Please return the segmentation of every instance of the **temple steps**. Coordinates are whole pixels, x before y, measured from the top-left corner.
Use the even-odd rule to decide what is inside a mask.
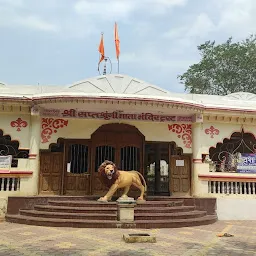
[[[165,220],[167,219],[161,220],[139,220],[135,221],[136,227],[137,228],[143,229],[162,228],[175,228],[186,227],[195,226],[206,225],[214,223],[218,220],[216,215],[206,215],[206,216],[190,219],[173,219]]]
[[[42,218],[50,218],[69,219],[77,219],[96,220],[117,220],[117,212],[113,213],[104,213],[100,212],[94,213],[84,213],[78,212],[80,213],[72,212],[68,212],[70,213],[64,212],[50,212],[46,211],[30,210],[20,210],[20,215],[25,216],[37,217]]]
[[[106,203],[94,201],[66,201],[68,200],[62,201],[51,200],[47,202],[49,203],[47,204],[54,206],[64,206],[83,207],[94,207],[92,208],[98,207],[102,207],[102,206],[111,208],[112,207],[117,205],[117,203],[116,202],[112,202]],[[146,207],[144,206],[151,207],[158,207],[177,206],[181,206],[183,205],[183,201],[173,201],[167,200],[169,201],[146,201],[146,202],[142,204],[138,204],[137,207]]]
[[[187,206],[169,207],[170,206],[162,207],[150,207],[144,206],[146,207],[135,207],[135,216],[137,212],[142,212],[147,213],[151,212],[158,213],[164,213],[181,212],[186,212],[195,210],[195,206]]]
[[[83,207],[65,206],[61,206],[43,205],[36,205],[34,208],[35,210],[40,211],[55,212],[74,213],[93,213],[97,212],[102,213],[102,212],[107,213],[113,213],[117,212],[117,205],[114,207],[104,207],[101,205],[100,205],[101,207]]]
[[[60,227],[90,228],[139,228],[143,229],[160,228],[176,228],[183,227],[204,225],[211,224],[217,221],[217,215],[212,215],[196,218],[192,220],[188,219],[152,220],[138,220],[132,223],[122,223],[118,221],[110,220],[100,220],[100,221],[80,219],[65,219],[33,217],[29,216],[19,215],[8,215],[7,218],[9,222],[16,223],[31,225],[43,226]]]
[[[206,216],[206,211],[192,211],[190,212],[183,212],[165,213],[167,212],[161,213],[154,213],[156,212],[150,213],[142,213],[136,212],[135,215],[135,221],[140,220],[159,220],[178,219],[188,219],[202,217]]]
[[[79,207],[84,207],[101,208],[112,208],[117,206],[117,204],[116,202],[112,202],[104,203],[102,202],[100,203],[96,201],[80,200],[73,201],[67,200],[59,201],[61,200],[49,200],[48,203],[48,205],[55,206],[62,206]]]
[[[43,226],[62,227],[97,228],[176,228],[180,227],[204,225],[213,223],[217,221],[217,217],[214,211],[207,213],[207,209],[204,208],[202,203],[199,207],[190,200],[179,198],[150,198],[144,203],[136,204],[134,211],[134,221],[125,223],[118,221],[118,206],[117,202],[112,202],[106,203],[98,202],[89,198],[82,197],[73,199],[72,197],[50,197],[46,200],[42,200],[35,197],[33,205],[25,204],[31,208],[20,207],[14,212],[7,212],[6,217],[6,221],[23,224]],[[30,203],[33,199],[29,198]]]

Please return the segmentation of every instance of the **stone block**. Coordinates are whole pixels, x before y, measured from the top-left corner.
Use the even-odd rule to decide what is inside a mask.
[[[153,236],[149,234],[141,233],[137,233],[133,234],[123,235],[123,240],[127,243],[156,243],[156,236]]]

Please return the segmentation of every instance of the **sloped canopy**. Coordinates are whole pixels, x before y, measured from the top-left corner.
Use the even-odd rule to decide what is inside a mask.
[[[124,75],[116,75],[112,74],[114,75],[100,76],[79,82],[78,82],[68,87],[74,91],[89,93],[108,93],[129,94],[152,95],[164,95],[169,94],[169,92],[161,88],[132,77]]]
[[[244,92],[238,92],[236,93],[232,93],[225,96],[225,98],[227,98],[233,100],[237,100],[252,101],[256,101],[256,94]]]

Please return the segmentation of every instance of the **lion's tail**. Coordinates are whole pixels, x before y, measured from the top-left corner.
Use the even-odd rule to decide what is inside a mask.
[[[147,185],[145,180],[143,176],[140,172],[136,171],[135,171],[140,177],[142,180],[144,184],[145,190],[145,195],[147,191]]]

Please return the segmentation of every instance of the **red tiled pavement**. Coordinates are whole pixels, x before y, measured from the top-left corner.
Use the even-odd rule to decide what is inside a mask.
[[[207,255],[215,255],[224,256],[229,255],[233,256],[240,255],[256,255],[256,221],[219,221],[211,225],[174,229],[136,230],[108,229],[89,229],[55,228],[23,225],[0,222],[0,256],[19,256],[24,255],[28,256],[53,255],[55,256],[62,255],[101,256],[161,256],[180,255],[187,256],[192,255],[196,256]],[[127,244],[122,239],[122,234],[137,232],[149,233],[156,236],[158,242],[153,244],[145,243]],[[226,232],[234,235],[234,237],[216,237],[217,234]]]

